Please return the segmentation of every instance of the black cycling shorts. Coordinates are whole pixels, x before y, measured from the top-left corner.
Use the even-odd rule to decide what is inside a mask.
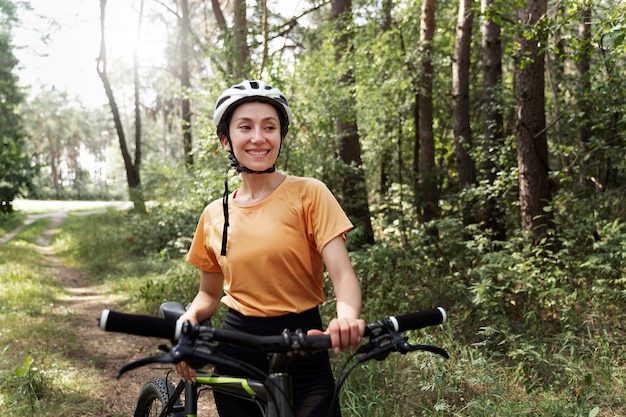
[[[327,350],[295,358],[288,370],[292,378],[294,410],[294,417],[328,417],[328,409],[330,405],[335,385]],[[293,332],[301,328],[304,332],[311,329],[323,329],[318,307],[301,313],[274,317],[249,317],[230,309],[225,317],[223,329],[237,330],[261,336],[281,334],[286,328]],[[258,405],[226,394],[214,392],[215,401],[220,417],[262,417]],[[269,366],[269,362],[266,353],[249,350],[244,348],[222,343],[218,348],[220,352],[242,361],[267,373]],[[257,378],[255,375],[245,374],[241,370],[223,366],[216,366],[215,371],[220,374],[238,377]],[[340,417],[341,413],[337,402],[333,416]]]

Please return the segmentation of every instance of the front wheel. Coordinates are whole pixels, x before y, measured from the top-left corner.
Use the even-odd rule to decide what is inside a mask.
[[[144,385],[138,397],[136,408],[134,413],[134,417],[144,417],[159,416],[175,390],[174,386],[171,382],[164,378],[153,378]],[[174,410],[182,410],[182,403],[178,397],[173,404]],[[184,411],[176,411],[168,414],[168,417],[184,417]]]

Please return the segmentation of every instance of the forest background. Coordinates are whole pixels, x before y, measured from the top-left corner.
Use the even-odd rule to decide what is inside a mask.
[[[334,192],[357,227],[347,239],[364,294],[366,318],[441,305],[450,310],[450,322],[434,341],[445,343],[456,359],[443,363],[420,358],[418,378],[406,361],[397,398],[386,398],[387,415],[489,415],[624,415],[624,325],[621,317],[626,297],[626,207],[624,203],[626,104],[626,6],[622,1],[544,0],[300,1],[297,15],[284,15],[285,4],[265,1],[135,0],[137,29],[131,60],[109,60],[107,2],[100,0],[101,41],[94,66],[108,101],[104,107],[88,108],[54,87],[30,93],[19,85],[11,35],[25,2],[0,0],[3,24],[0,40],[0,139],[0,194],[4,221],[14,215],[11,203],[19,196],[40,199],[130,199],[135,209],[123,215],[108,214],[126,256],[158,259],[163,265],[135,288],[134,308],[151,313],[162,300],[189,300],[196,289],[197,273],[186,268],[183,259],[202,207],[222,194],[227,160],[216,139],[211,119],[215,98],[225,88],[244,79],[262,79],[286,92],[296,118],[282,149],[277,166],[286,173],[319,177]],[[142,63],[142,40],[149,39],[148,23],[165,30],[161,63],[156,66]],[[362,398],[355,380],[347,406],[355,408],[374,392],[388,392],[389,381],[377,381]],[[100,279],[129,278],[110,260],[97,268]],[[232,189],[238,185],[236,176],[227,177]]]

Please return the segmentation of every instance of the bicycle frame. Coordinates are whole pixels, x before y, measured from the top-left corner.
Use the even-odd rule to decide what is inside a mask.
[[[257,403],[267,417],[293,417],[293,411],[291,407],[291,393],[290,376],[285,373],[272,373],[268,375],[268,383],[263,383],[254,379],[225,376],[213,373],[206,373],[199,371],[197,375],[195,385],[181,380],[176,387],[159,416],[166,417],[171,413],[183,411],[174,406],[174,402],[184,393],[185,398],[184,407],[185,416],[197,416],[197,409],[199,394],[204,386],[209,387],[213,390]]]

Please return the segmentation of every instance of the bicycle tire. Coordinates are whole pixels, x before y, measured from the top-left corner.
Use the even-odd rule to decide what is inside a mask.
[[[134,415],[134,417],[146,417],[159,416],[175,389],[174,385],[165,378],[152,378],[143,386],[138,397]],[[176,412],[168,414],[168,417],[185,417],[184,412]],[[175,402],[174,406],[181,408],[182,404],[179,397]]]

